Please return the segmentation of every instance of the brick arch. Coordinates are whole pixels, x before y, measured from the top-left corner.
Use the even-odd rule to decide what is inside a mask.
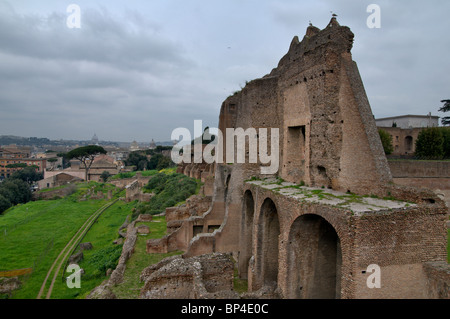
[[[252,256],[253,229],[255,214],[255,200],[253,194],[251,190],[245,190],[244,193],[242,206],[241,225],[239,257],[239,275],[241,279],[248,279],[248,274],[250,259]]]
[[[291,225],[288,236],[287,250],[287,274],[289,274],[288,284],[285,293],[288,298],[312,298],[329,299],[341,297],[341,279],[342,257],[340,238],[337,232],[330,222],[320,215],[307,213],[298,216]]]
[[[260,288],[267,285],[273,286],[277,285],[278,280],[279,262],[279,248],[280,222],[278,214],[278,210],[275,201],[270,197],[266,197],[257,213],[258,213],[258,218],[256,226],[257,230],[256,237],[256,245],[255,249],[256,253],[255,260],[255,280],[257,278],[256,287]]]
[[[349,221],[350,216],[347,211],[342,210],[338,207],[331,207],[327,205],[318,205],[315,203],[302,203],[295,199],[281,195],[255,185],[246,185],[243,190],[243,195],[247,191],[251,191],[255,202],[255,206],[253,228],[252,250],[254,258],[249,270],[249,289],[255,291],[261,288],[265,285],[263,272],[265,259],[262,248],[263,236],[261,235],[263,222],[262,217],[263,204],[268,200],[272,201],[276,210],[280,228],[279,238],[276,241],[278,245],[278,254],[277,258],[278,268],[278,276],[277,285],[284,298],[303,298],[303,296],[299,296],[292,293],[293,288],[291,274],[288,265],[292,260],[292,256],[289,256],[290,251],[289,238],[293,226],[297,219],[305,215],[313,215],[321,218],[324,222],[328,223],[336,233],[339,240],[341,261],[340,280],[336,274],[336,298],[348,298],[354,295],[354,285],[352,278],[354,270],[353,257],[354,230]]]

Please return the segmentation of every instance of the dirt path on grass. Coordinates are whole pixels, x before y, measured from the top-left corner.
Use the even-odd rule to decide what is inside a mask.
[[[41,286],[40,290],[36,299],[41,299],[44,293],[47,282],[52,273],[54,268],[57,266],[57,268],[55,272],[46,295],[46,299],[50,299],[54,284],[62,267],[66,260],[69,255],[74,249],[100,215],[108,208],[117,202],[118,200],[113,201],[109,202],[103,206],[91,215],[79,229],[77,232],[62,250],[51,266]],[[61,255],[63,257],[61,260]]]

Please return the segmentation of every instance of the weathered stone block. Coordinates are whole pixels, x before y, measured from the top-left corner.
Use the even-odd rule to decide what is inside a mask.
[[[146,225],[141,225],[137,226],[137,232],[140,234],[149,234],[150,232],[150,228]]]

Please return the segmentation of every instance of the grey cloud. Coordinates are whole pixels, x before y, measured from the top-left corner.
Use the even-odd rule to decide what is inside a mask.
[[[82,29],[68,29],[65,24],[67,15],[64,11],[51,10],[46,13],[20,14],[14,11],[15,2],[0,1],[0,134],[11,134],[71,138],[90,138],[95,131],[100,138],[123,140],[167,140],[174,127],[193,127],[193,119],[202,119],[204,125],[217,126],[220,107],[223,100],[250,80],[268,74],[287,51],[294,35],[302,37],[310,21],[319,28],[324,28],[331,17],[330,11],[337,12],[340,24],[349,26],[355,34],[353,57],[358,64],[374,114],[378,117],[409,113],[423,114],[432,111],[435,115],[441,99],[448,98],[450,60],[446,57],[450,42],[447,33],[450,23],[446,16],[450,5],[449,1],[420,2],[330,0],[308,1],[289,0],[279,1],[208,1],[126,2],[118,10],[116,1],[100,6],[98,1],[83,4]],[[382,8],[382,28],[377,30],[367,29],[367,5],[375,2]]]
[[[112,127],[118,127],[125,119],[131,124],[129,129],[135,129],[132,122],[132,116],[148,117],[149,112],[154,116],[165,102],[154,103],[159,99],[173,95],[175,90],[171,85],[175,74],[181,76],[187,72],[192,64],[185,56],[182,48],[173,41],[157,34],[156,29],[148,28],[151,24],[145,21],[137,14],[130,11],[126,13],[130,20],[118,20],[106,10],[87,9],[82,16],[82,29],[74,30],[68,29],[65,25],[65,14],[53,13],[46,17],[35,15],[19,15],[13,11],[4,12],[0,14],[0,82],[0,108],[2,119],[13,118],[20,122],[0,124],[0,134],[7,134],[20,126],[23,134],[34,134],[29,125],[22,125],[29,121],[41,131],[55,131],[54,127],[61,127],[60,122],[68,122],[61,134],[67,138],[90,125],[104,128],[104,137]]]
[[[107,10],[100,11],[88,8],[83,12],[82,21],[82,27],[78,29],[69,29],[66,25],[66,15],[62,13],[53,13],[46,17],[34,15],[21,15],[3,12],[0,16],[0,43],[4,43],[0,47],[3,51],[16,55],[22,55],[41,59],[84,60],[93,62],[110,64],[117,68],[121,68],[161,72],[170,67],[184,68],[190,63],[183,56],[181,50],[174,41],[158,36],[155,30],[143,28],[147,26],[135,17],[132,21],[131,27],[125,27],[121,21],[110,15]]]

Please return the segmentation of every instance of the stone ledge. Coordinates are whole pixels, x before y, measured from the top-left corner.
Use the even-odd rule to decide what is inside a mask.
[[[300,201],[329,205],[349,210],[355,213],[374,212],[393,209],[398,209],[412,207],[416,207],[417,205],[413,203],[403,201],[387,199],[381,199],[376,197],[356,195],[337,191],[330,189],[302,186],[298,184],[287,182],[281,182],[278,180],[273,178],[259,181],[247,181],[247,183],[255,185],[289,197],[297,199]]]

